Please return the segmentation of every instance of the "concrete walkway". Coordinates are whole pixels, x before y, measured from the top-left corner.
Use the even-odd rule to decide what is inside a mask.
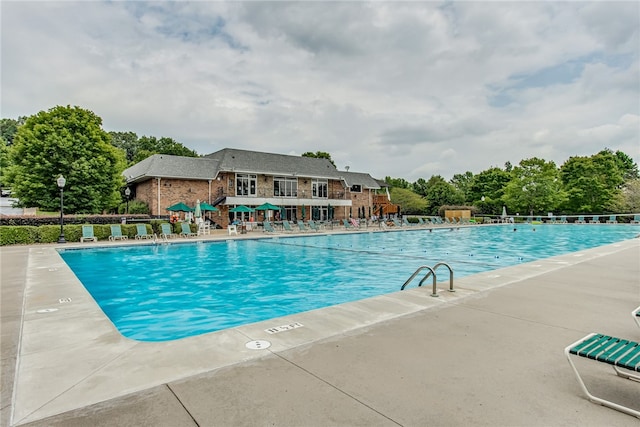
[[[640,330],[629,314],[640,304],[640,238],[456,280],[456,294],[440,290],[441,298],[431,298],[429,288],[420,288],[169,343],[138,343],[120,338],[78,288],[83,288],[55,257],[54,246],[10,247],[0,249],[2,268],[2,425],[55,426],[420,426],[490,425],[495,426],[603,425],[638,426],[640,420],[586,401],[563,354],[564,347],[592,331],[638,340]],[[588,385],[603,396],[640,410],[640,383],[616,377],[611,369],[598,363],[578,361]],[[38,317],[33,310],[51,305],[52,295],[73,296],[73,302],[50,317]],[[244,345],[269,341],[271,347],[254,350]],[[278,325],[297,325],[272,334],[267,331]],[[41,289],[47,287],[57,289],[51,296]]]

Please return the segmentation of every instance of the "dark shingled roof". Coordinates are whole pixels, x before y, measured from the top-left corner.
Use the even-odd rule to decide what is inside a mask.
[[[128,183],[143,181],[154,177],[178,179],[215,179],[220,172],[252,173],[256,174],[298,176],[313,178],[340,179],[345,181],[349,187],[353,185],[360,185],[364,188],[378,189],[381,185],[367,173],[340,171],[327,159],[277,154],[226,148],[217,152],[201,157],[187,157],[159,154],[155,154],[128,168],[123,173]]]
[[[362,188],[377,189],[381,188],[378,181],[370,176],[368,173],[348,172],[341,172],[341,177],[343,177],[347,186],[350,187],[354,185],[360,185]]]
[[[241,172],[274,175],[292,175],[296,174],[307,177],[330,178],[338,179],[341,174],[328,159],[276,154],[226,148],[217,152],[205,156],[205,158],[218,160],[220,163],[219,167],[221,171],[226,171]]]
[[[128,182],[142,181],[153,177],[181,179],[214,179],[218,171],[218,162],[213,159],[198,157],[187,157],[162,154],[155,154],[126,169],[123,173]]]

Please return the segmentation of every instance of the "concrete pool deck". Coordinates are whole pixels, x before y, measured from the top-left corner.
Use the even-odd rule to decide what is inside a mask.
[[[640,339],[640,330],[629,313],[640,304],[640,238],[454,280],[456,293],[446,292],[447,282],[439,285],[439,298],[432,298],[428,286],[167,343],[141,343],[122,338],[55,251],[56,245],[1,247],[2,321],[2,425],[56,426],[115,425],[181,426],[287,425],[291,426],[412,425],[638,425],[638,419],[591,403],[583,396],[563,352],[564,347],[590,332],[600,332],[634,340]],[[613,400],[640,409],[640,383],[615,377],[612,369],[587,362],[579,365],[590,387]],[[249,349],[245,344],[258,344],[268,340],[269,348]],[[229,238],[216,233],[206,238]]]

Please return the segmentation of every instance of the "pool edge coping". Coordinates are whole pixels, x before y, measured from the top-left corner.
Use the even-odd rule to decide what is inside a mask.
[[[637,243],[636,238],[619,242],[456,279],[457,293],[448,293],[445,286],[440,286],[440,298],[429,297],[430,287],[391,293],[354,302],[268,320],[225,330],[164,343],[145,343],[133,341],[121,336],[62,259],[54,246],[38,246],[30,248],[24,299],[22,327],[23,334],[17,356],[12,419],[14,425],[23,424],[169,382],[262,357],[271,352],[280,352],[420,311],[439,307],[538,275],[620,250]],[[75,327],[94,327],[89,331],[73,331],[76,335],[57,341],[56,346],[46,342],[46,337],[53,340],[59,333],[60,323],[69,327],[69,316],[87,320],[83,322],[73,322]],[[55,298],[54,291],[63,298],[71,298],[70,302],[58,302],[58,310],[41,316],[36,310],[48,307]],[[245,343],[255,340],[269,340],[272,346],[266,352],[246,349]],[[57,361],[68,363],[76,359],[85,366],[75,366],[80,372],[59,372]],[[265,330],[294,323],[304,325],[291,331],[271,335]],[[332,313],[331,319],[340,319],[328,324],[326,313]],[[186,363],[185,358],[190,358],[189,366],[176,367]],[[125,380],[116,372],[126,372]],[[168,366],[171,373],[162,371]],[[108,346],[110,353],[103,353]],[[86,366],[87,360],[94,362]]]

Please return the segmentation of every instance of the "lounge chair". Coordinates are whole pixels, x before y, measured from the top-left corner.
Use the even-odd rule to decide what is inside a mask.
[[[412,227],[416,225],[414,224],[409,222],[407,218],[403,218],[403,222],[402,222],[404,226],[407,226]]]
[[[110,234],[109,239],[110,241],[121,240],[127,240],[128,238],[127,236],[122,234],[122,232],[121,225],[117,224],[116,225],[112,225],[110,226],[111,232],[111,236]]]
[[[591,220],[590,219],[589,223],[593,224],[597,224],[600,223],[599,218],[599,216],[595,215],[597,216],[593,216]]]
[[[309,220],[308,219],[307,224],[311,230],[313,230],[317,232],[320,232],[320,228],[318,224],[316,224],[313,220]]]
[[[264,232],[269,233],[276,233],[276,231],[273,227],[271,223],[268,221],[263,221],[263,228]]]
[[[152,234],[148,234],[146,224],[136,224],[137,235],[136,233],[135,238],[136,239],[151,239],[155,236]]]
[[[160,235],[161,238],[165,239],[177,237],[177,234],[173,233],[172,231],[171,224],[167,223],[161,223],[161,229],[162,233]]]
[[[227,226],[228,232],[229,235],[235,234],[233,235],[238,235],[237,226],[236,224],[230,224]]]
[[[610,215],[608,221],[607,219],[606,223],[611,224],[617,224],[616,216],[614,215]]]
[[[94,230],[93,225],[83,225],[82,228],[82,237],[80,238],[80,242],[91,241],[95,242],[98,240],[97,239],[94,235]]]
[[[288,220],[283,220],[282,223],[283,228],[285,232],[292,232],[294,231],[290,224]]]
[[[308,230],[308,229],[305,225],[303,221],[297,221],[297,224],[301,232],[307,232]]]
[[[396,218],[392,218],[392,223],[393,221],[394,226],[398,227],[402,227],[402,223],[397,219]]]
[[[629,223],[633,224],[640,224],[640,215],[634,215],[634,219]]]
[[[559,222],[563,224],[566,224],[567,222],[567,217],[568,216],[564,215],[560,217],[560,221]]]
[[[617,375],[623,378],[640,381],[640,375],[636,374],[640,371],[640,343],[600,334],[592,333],[565,348],[565,354],[577,378],[579,385],[590,401],[594,402],[625,413],[640,418],[640,411],[595,396],[590,393],[586,387],[577,369],[572,360],[572,355],[577,356],[612,365]]]
[[[578,216],[578,219],[576,221],[577,224],[582,224],[586,223],[584,217],[585,216]]]
[[[428,225],[420,216],[418,219],[418,224],[421,226],[426,226]]]
[[[346,230],[355,230],[355,227],[346,219],[342,219],[343,223],[344,226]]]
[[[181,226],[181,231],[180,236],[186,238],[194,236],[194,238],[198,234],[191,231],[190,223],[183,222],[182,221]]]

